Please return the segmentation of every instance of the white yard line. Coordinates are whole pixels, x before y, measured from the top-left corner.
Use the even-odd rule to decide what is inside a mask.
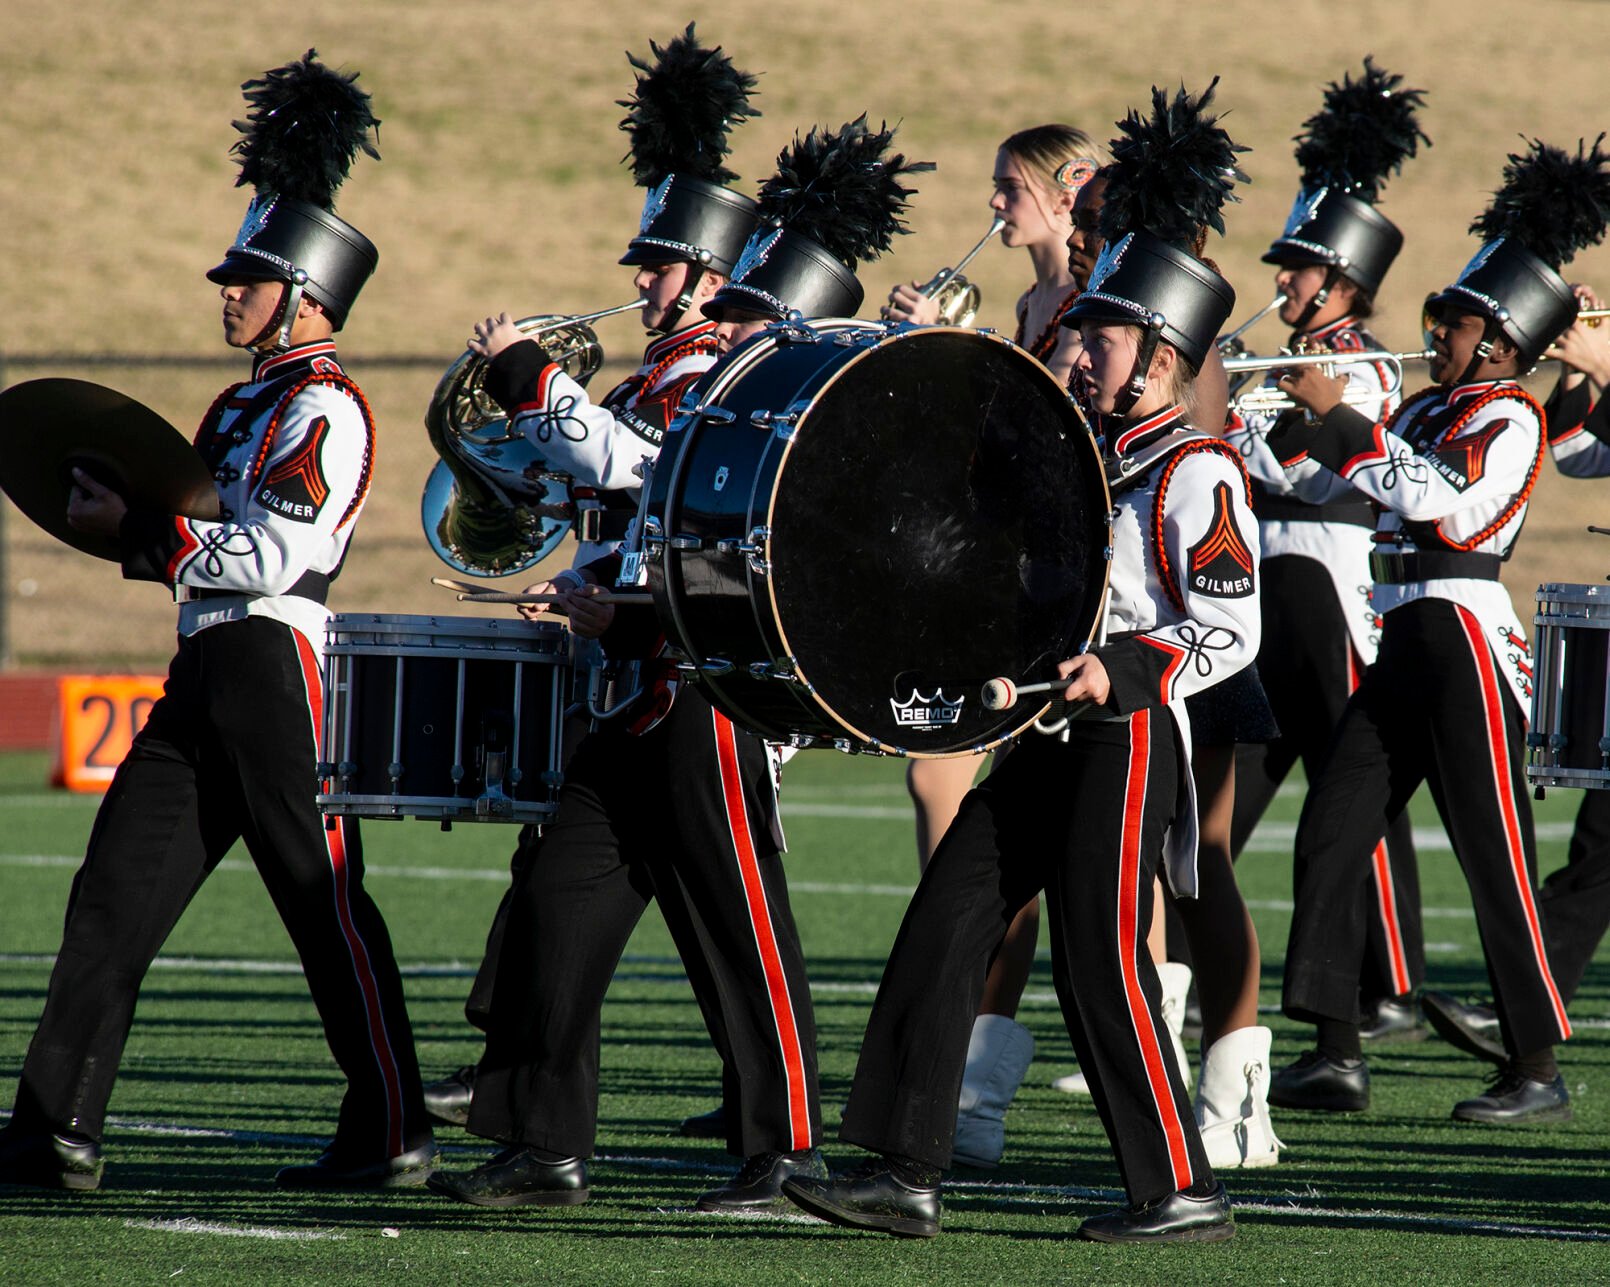
[[[201,1220],[195,1217],[183,1217],[172,1219],[126,1219],[123,1223],[125,1228],[147,1230],[166,1233],[198,1234],[236,1238],[247,1238],[280,1241],[346,1240],[348,1235],[331,1231],[295,1230],[256,1226],[236,1226]]]

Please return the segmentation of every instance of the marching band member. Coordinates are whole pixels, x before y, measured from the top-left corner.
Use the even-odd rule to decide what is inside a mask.
[[[637,371],[596,402],[551,359],[538,340],[524,337],[507,312],[477,323],[467,347],[488,361],[484,388],[510,417],[511,430],[525,434],[542,451],[547,467],[569,476],[576,513],[577,551],[572,564],[578,568],[610,552],[624,535],[637,503],[640,463],[655,458],[682,396],[719,356],[714,325],[699,312],[732,271],[754,223],[754,202],[726,186],[738,177],[724,166],[731,126],[761,114],[749,104],[756,77],[735,68],[721,50],[700,46],[692,24],[663,48],[651,42],[654,64],[628,56],[640,73],[622,127],[630,136],[634,178],[647,191],[640,227],[619,263],[633,267],[633,285],[646,303],[641,320],[653,338]],[[426,1087],[426,1104],[438,1121],[467,1124],[476,1068],[471,1064]],[[483,959],[465,1006],[470,1024],[485,1031],[492,1000],[494,966],[507,919],[507,900],[494,917]],[[538,840],[536,827],[525,827],[510,867],[517,880]],[[578,585],[580,574],[562,573],[557,584]],[[529,586],[531,593],[550,592],[555,581]]]
[[[1188,1084],[1191,1069],[1182,1038],[1186,1004],[1194,973],[1201,1008],[1203,1061],[1194,1105],[1209,1163],[1217,1170],[1275,1165],[1281,1148],[1266,1107],[1271,1031],[1257,1022],[1261,958],[1256,928],[1235,880],[1231,823],[1236,794],[1235,749],[1238,744],[1268,740],[1278,732],[1255,667],[1246,667],[1221,682],[1186,696],[1191,727],[1191,774],[1197,808],[1198,843],[1196,896],[1192,900],[1169,897],[1163,881],[1157,881],[1150,949],[1163,991],[1162,1011],[1175,1058]],[[1099,223],[1111,167],[1098,172],[1077,194],[1068,251],[1076,277],[1086,281],[1105,246]],[[1216,343],[1192,389],[1187,415],[1192,423],[1223,425],[1227,414],[1227,380]],[[1082,1071],[1054,1079],[1054,1089],[1088,1095],[1088,1078]]]
[[[374,156],[369,95],[308,55],[242,86],[252,109],[237,145],[241,181],[257,188],[234,245],[207,276],[221,287],[224,342],[252,353],[252,379],[225,390],[203,419],[195,443],[217,478],[218,521],[143,511],[80,472],[68,515],[72,527],[119,538],[125,577],[171,586],[179,606],[179,645],[165,687],[104,797],[71,898],[43,1015],[25,1060],[12,1119],[0,1135],[0,1183],[32,1183],[83,1191],[99,1187],[103,1122],[144,975],[191,897],[236,840],[243,839],[297,950],[333,1055],[348,1080],[334,1139],[314,1164],[282,1168],[275,1182],[295,1188],[378,1188],[421,1184],[436,1160],[399,973],[382,916],[363,886],[362,852],[355,820],[320,817],[314,790],[322,701],[319,667],[329,583],[338,575],[370,486],[375,432],[367,401],[339,364],[333,340],[378,260],[373,243],[332,213],[333,195],[360,148]]]
[[[1232,850],[1238,855],[1294,764],[1301,758],[1308,783],[1316,781],[1346,701],[1375,653],[1380,625],[1370,603],[1369,556],[1374,516],[1368,501],[1358,492],[1318,506],[1301,500],[1264,441],[1279,413],[1254,411],[1233,416],[1227,437],[1244,455],[1252,478],[1264,557],[1263,644],[1258,667],[1282,733],[1272,742],[1245,745],[1237,754]],[[1376,293],[1403,243],[1402,233],[1374,207],[1382,183],[1415,153],[1424,136],[1415,120],[1423,95],[1365,60],[1363,76],[1328,86],[1322,110],[1307,120],[1295,153],[1304,179],[1285,229],[1262,259],[1277,266],[1275,285],[1283,300],[1278,315],[1292,330],[1290,351],[1354,352],[1384,349],[1366,327]],[[1404,811],[1374,849],[1367,883],[1369,944],[1364,982],[1366,1038],[1422,1031],[1414,994],[1424,978],[1424,949],[1410,817]],[[1349,402],[1372,423],[1389,416],[1397,403],[1386,366],[1361,362],[1346,366]]]
[[[1199,100],[1153,92],[1153,118],[1124,120],[1102,219],[1109,247],[1069,316],[1082,329],[1081,381],[1110,429],[1104,445],[1115,502],[1111,588],[1102,643],[1060,664],[1070,718],[1052,735],[1029,734],[966,799],[917,886],[875,1002],[840,1134],[877,1155],[837,1180],[790,1179],[783,1190],[805,1209],[835,1223],[905,1236],[933,1236],[940,1227],[940,1176],[951,1160],[955,1103],[987,966],[1014,912],[1045,888],[1056,984],[1065,1019],[1117,1158],[1130,1205],[1083,1222],[1081,1235],[1103,1241],[1220,1240],[1235,1231],[1228,1201],[1205,1158],[1181,1073],[1166,1051],[1158,979],[1145,948],[1153,881],[1166,850],[1170,878],[1183,895],[1195,893],[1194,814],[1189,777],[1178,772],[1190,741],[1181,699],[1248,664],[1257,648],[1257,545],[1244,472],[1233,449],[1185,424],[1180,404],[1234,301],[1231,286],[1189,250],[1204,223],[1218,228],[1238,150],[1203,111],[1212,89]]]
[[[814,1020],[802,954],[789,903],[776,798],[775,762],[765,741],[734,726],[695,686],[679,686],[653,614],[597,603],[595,589],[614,580],[623,560],[611,556],[579,570],[561,605],[578,633],[599,638],[613,658],[642,660],[644,691],[636,703],[585,738],[569,764],[555,817],[514,889],[498,961],[486,1051],[477,1071],[468,1127],[509,1147],[466,1174],[436,1173],[430,1187],[459,1200],[492,1207],[583,1202],[589,1194],[586,1167],[596,1133],[601,1005],[620,955],[650,899],[659,902],[724,1067],[724,1120],[729,1150],[746,1159],[734,1178],[697,1199],[699,1211],[750,1213],[775,1205],[788,1176],[826,1174],[821,1157]],[[889,224],[909,193],[898,180],[913,168],[887,150],[893,132],[870,133],[862,118],[833,136],[813,134],[795,149],[808,160],[790,171],[825,176],[805,201],[836,204],[844,219],[863,219],[887,243]],[[781,228],[764,233],[776,249]]]
[[[1610,790],[1588,789],[1583,792],[1569,844],[1566,865],[1545,877],[1537,896],[1549,961],[1562,999],[1568,1008],[1610,923]],[[1602,395],[1610,385],[1610,340],[1596,319],[1578,319],[1544,355],[1563,362],[1561,375],[1544,406],[1550,453],[1559,472],[1575,479],[1610,476],[1610,405]],[[1448,1041],[1472,1055],[1502,1065],[1508,1061],[1496,1009],[1489,1003],[1466,1003],[1445,992],[1427,991],[1422,997],[1422,1006],[1433,1028]],[[1572,287],[1582,311],[1601,311],[1605,305],[1591,288],[1579,284]]]
[[[1329,757],[1305,804],[1297,835],[1297,885],[1282,1004],[1289,1017],[1318,1025],[1318,1046],[1275,1077],[1270,1101],[1288,1107],[1355,1112],[1369,1106],[1369,1073],[1359,1047],[1359,974],[1364,948],[1362,887],[1366,854],[1426,779],[1471,890],[1508,1059],[1487,1092],[1454,1105],[1454,1119],[1490,1123],[1565,1119],[1572,1110],[1552,1049],[1572,1031],[1548,958],[1536,898],[1535,842],[1524,777],[1522,740],[1531,680],[1529,649],[1498,572],[1517,539],[1543,455],[1543,411],[1515,381],[1576,318],[1578,303],[1557,270],[1573,253],[1603,237],[1610,185],[1598,144],[1575,157],[1534,142],[1525,155],[1511,155],[1500,192],[1471,228],[1485,243],[1456,282],[1430,297],[1434,386],[1407,400],[1389,424],[1375,424],[1342,402],[1343,383],[1309,367],[1290,369],[1279,381],[1316,419],[1285,422],[1268,443],[1297,479],[1312,474],[1316,490],[1350,483],[1379,506],[1373,606],[1385,617],[1378,657],[1348,702]]]
[[[1052,123],[1021,130],[1004,140],[996,153],[990,209],[1002,223],[1002,244],[1027,250],[1036,279],[1017,301],[1015,341],[1048,367],[1061,385],[1069,384],[1078,347],[1078,332],[1061,324],[1081,289],[1069,266],[1066,244],[1072,230],[1072,202],[1098,166],[1090,139],[1074,126]],[[1035,1046],[1030,1031],[1014,1019],[1034,962],[1041,912],[1037,898],[1019,911],[991,967],[971,1042],[961,1093],[954,1157],[970,1166],[996,1166],[1004,1150],[1004,1117],[1032,1061]],[[924,868],[978,773],[978,758],[912,760],[907,767],[907,786],[915,808],[919,871]],[[941,320],[937,301],[924,295],[918,282],[896,284],[882,315],[893,321],[927,325]]]

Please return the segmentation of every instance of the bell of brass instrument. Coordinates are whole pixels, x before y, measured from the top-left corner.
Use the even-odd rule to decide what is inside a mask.
[[[961,271],[1004,226],[1006,220],[996,215],[985,234],[965,256],[953,267],[944,268],[920,289],[920,294],[938,302],[941,323],[963,327],[971,326],[982,300],[981,290],[961,275]]]
[[[427,478],[421,504],[421,522],[432,549],[450,568],[480,576],[506,576],[528,569],[559,547],[575,516],[566,476],[548,469],[533,443],[511,429],[501,407],[485,392],[486,360],[467,350],[440,377],[425,415],[425,427],[440,459]],[[524,318],[515,323],[525,337],[539,339],[545,351],[572,378],[583,384],[602,366],[603,350],[590,324],[604,317],[645,307],[646,300],[582,315],[543,315]]]
[[[1429,360],[1434,354],[1427,350],[1398,353],[1370,350],[1231,357],[1224,358],[1224,366],[1232,387],[1240,380],[1261,376],[1273,370],[1302,366],[1320,366],[1327,375],[1336,375],[1337,369],[1361,363],[1374,363],[1387,368],[1388,377],[1382,390],[1356,392],[1350,387],[1344,391],[1343,402],[1350,405],[1400,393],[1403,382],[1403,365],[1408,362]],[[1231,398],[1231,409],[1240,414],[1274,414],[1300,406],[1278,386],[1261,383]]]

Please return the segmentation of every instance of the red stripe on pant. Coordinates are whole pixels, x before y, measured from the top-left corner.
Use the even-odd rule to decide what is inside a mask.
[[[387,1104],[387,1134],[388,1158],[403,1153],[403,1101],[401,1081],[384,1021],[378,987],[366,947],[353,922],[349,898],[347,855],[343,819],[335,818],[335,827],[323,830],[332,877],[334,907],[364,1003],[369,1042],[384,1085]],[[315,757],[322,732],[323,692],[318,658],[309,641],[296,629],[290,630],[295,640],[307,694]]]
[[[1394,994],[1400,996],[1410,992],[1412,984],[1406,962],[1406,952],[1396,907],[1397,895],[1392,873],[1386,839],[1382,837],[1370,857],[1376,894],[1377,912],[1386,944]],[[1360,678],[1360,669],[1353,649],[1350,645],[1347,649],[1348,695],[1357,690]]]
[[[745,804],[734,725],[724,715],[711,710],[725,811],[776,1030],[785,1074],[792,1150],[806,1149],[812,1145],[804,1062],[788,982],[779,953]]]
[[[1485,727],[1493,768],[1493,785],[1503,823],[1511,877],[1525,916],[1532,951],[1562,1038],[1569,1038],[1572,1030],[1549,965],[1525,856],[1512,789],[1512,775],[1502,702],[1501,681],[1478,619],[1467,608],[1454,605],[1469,644],[1479,681]]]
[[[1163,1048],[1139,979],[1138,954],[1147,947],[1139,928],[1139,899],[1153,897],[1151,888],[1141,889],[1140,853],[1150,764],[1150,711],[1142,709],[1130,717],[1131,743],[1124,804],[1120,857],[1121,864],[1117,916],[1121,974],[1130,1015],[1159,1122],[1167,1143],[1176,1191],[1188,1189],[1193,1181],[1184,1128],[1178,1115]]]

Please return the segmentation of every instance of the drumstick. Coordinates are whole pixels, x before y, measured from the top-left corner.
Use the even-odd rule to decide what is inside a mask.
[[[1072,681],[1066,678],[1058,680],[1019,685],[1004,676],[989,680],[982,686],[981,703],[987,710],[1001,710],[1014,706],[1021,695],[1066,689]]]
[[[432,584],[463,594],[482,593],[481,587],[474,584],[441,577],[431,577]]]
[[[526,605],[558,603],[566,600],[568,596],[563,594],[529,594],[480,591],[471,593],[460,593],[457,598],[461,602],[494,603]],[[653,603],[653,596],[649,591],[633,592],[605,592],[589,597],[590,602],[607,605],[647,605]]]

